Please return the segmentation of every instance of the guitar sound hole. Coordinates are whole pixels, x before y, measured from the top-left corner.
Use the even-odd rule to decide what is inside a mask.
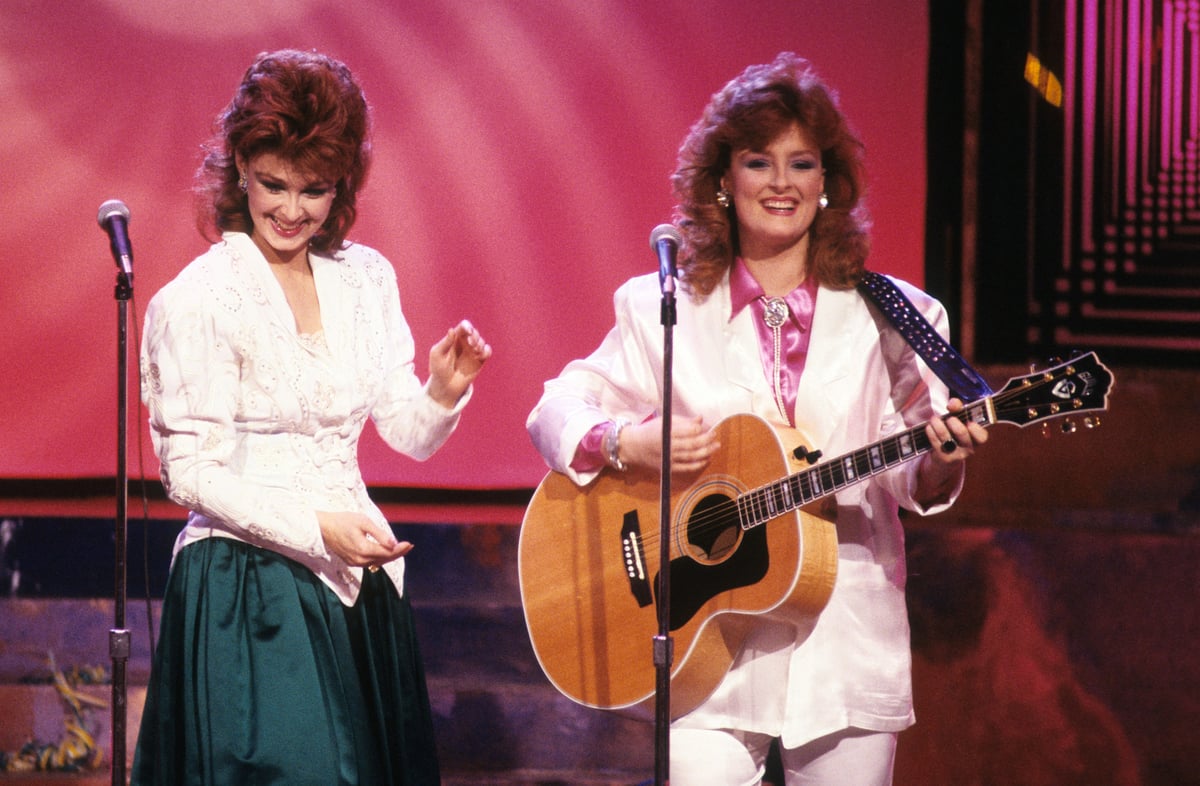
[[[740,540],[741,530],[736,514],[736,508],[726,496],[714,494],[703,497],[692,510],[688,523],[688,543],[692,556],[700,561],[713,562],[721,561],[735,551]]]

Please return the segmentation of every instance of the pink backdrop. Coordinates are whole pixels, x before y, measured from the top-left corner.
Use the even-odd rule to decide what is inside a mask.
[[[0,385],[0,478],[63,478],[114,475],[116,450],[116,336],[115,269],[95,217],[100,202],[117,197],[129,205],[136,274],[136,333],[148,298],[205,246],[194,227],[189,190],[200,142],[256,52],[285,46],[320,49],[344,60],[356,71],[374,107],[376,160],[352,238],[380,249],[397,268],[405,308],[418,342],[422,377],[427,347],[457,318],[470,317],[497,350],[456,435],[438,455],[422,465],[390,453],[371,432],[363,441],[362,466],[372,484],[490,488],[530,487],[545,472],[522,427],[545,379],[596,345],[611,322],[611,292],[625,277],[658,269],[646,243],[650,229],[670,216],[669,176],[678,144],[712,92],[744,67],[789,48],[808,57],[837,89],[868,150],[875,231],[872,267],[921,282],[924,189],[924,133],[927,9],[912,0],[654,0],[440,0],[436,2],[190,0],[6,0],[0,6],[0,214],[3,226],[0,347],[5,371]],[[140,407],[131,413],[129,474],[158,477]],[[137,461],[140,430],[146,459]]]

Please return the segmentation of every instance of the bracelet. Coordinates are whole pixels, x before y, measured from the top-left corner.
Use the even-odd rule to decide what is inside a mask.
[[[621,430],[630,424],[627,420],[619,418],[613,421],[610,427],[605,433],[603,441],[603,451],[607,464],[619,472],[624,472],[628,467],[619,459],[619,439]]]

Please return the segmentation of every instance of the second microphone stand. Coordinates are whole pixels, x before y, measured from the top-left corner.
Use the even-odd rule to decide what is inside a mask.
[[[126,668],[131,649],[130,631],[126,627],[126,550],[128,484],[127,463],[128,349],[128,304],[132,296],[132,277],[119,270],[114,292],[118,307],[117,349],[118,353],[117,454],[116,509],[115,523],[114,626],[109,633],[109,647],[112,664],[112,710],[111,725],[112,764],[111,773],[113,786],[126,786],[126,747],[127,701]]]
[[[655,748],[655,786],[666,786],[669,780],[670,679],[673,662],[673,641],[670,636],[671,494],[671,439],[673,384],[673,336],[676,319],[674,249],[669,254],[660,249],[660,284],[662,291],[660,316],[664,331],[663,370],[662,441],[660,495],[660,512],[658,597],[657,612],[658,632],[653,641],[653,657],[656,671]]]

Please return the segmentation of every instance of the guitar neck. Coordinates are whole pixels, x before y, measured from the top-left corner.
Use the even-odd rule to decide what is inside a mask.
[[[779,516],[831,495],[919,457],[933,449],[922,424],[836,458],[818,463],[806,469],[761,487],[743,493],[736,499],[741,525],[744,530],[751,529]],[[990,396],[966,406],[961,412],[946,416],[988,427],[997,421]]]

